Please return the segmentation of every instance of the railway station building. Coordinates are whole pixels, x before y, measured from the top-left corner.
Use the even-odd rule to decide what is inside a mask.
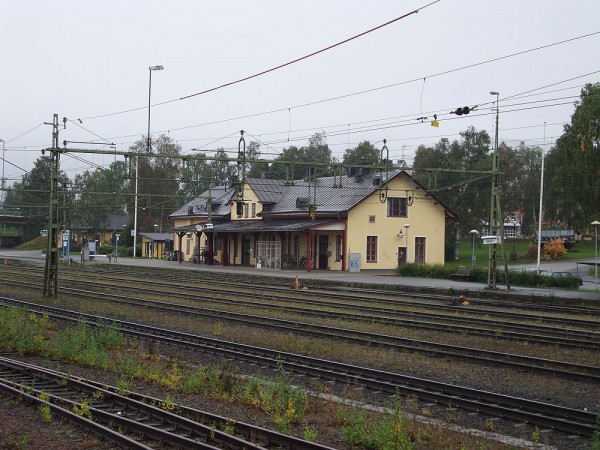
[[[412,177],[408,171],[392,166],[388,172],[358,168],[343,176],[319,177],[291,182],[266,178],[246,178],[243,182],[212,188],[168,216],[174,223],[173,247],[178,260],[212,265],[251,266],[262,269],[291,269],[353,271],[376,269],[392,269],[407,262],[434,264],[444,262],[445,227],[455,219],[455,215]]]

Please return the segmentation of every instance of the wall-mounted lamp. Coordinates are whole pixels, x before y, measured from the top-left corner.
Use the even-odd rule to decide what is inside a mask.
[[[404,235],[405,234],[401,231],[400,231],[397,236],[398,236],[399,239],[403,239]]]

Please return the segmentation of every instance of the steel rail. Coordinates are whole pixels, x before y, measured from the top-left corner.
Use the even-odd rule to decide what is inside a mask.
[[[279,310],[283,309],[287,312],[292,312],[308,316],[329,317],[336,319],[343,319],[373,323],[380,323],[388,325],[396,325],[439,332],[454,332],[478,336],[529,342],[547,345],[556,345],[587,350],[594,349],[600,349],[600,342],[573,338],[573,332],[566,334],[566,339],[562,333],[557,337],[527,332],[522,333],[481,328],[471,326],[449,325],[443,322],[428,322],[406,319],[375,316],[364,314],[354,314],[320,309],[316,310],[285,305],[275,305],[268,303],[241,301],[236,298],[218,299],[208,296],[207,301],[213,303],[217,303],[229,305],[233,302],[241,306],[251,306],[263,309]],[[152,300],[115,294],[63,287],[62,291],[85,297],[102,295],[115,301],[126,301],[130,304],[143,303],[151,304]],[[179,293],[171,292],[170,296],[193,300],[198,300],[198,295],[191,296],[187,293]],[[150,289],[140,288],[136,290],[154,294],[158,293]],[[39,285],[29,284],[32,289],[39,289]],[[220,311],[226,316],[230,312],[225,310],[213,310]],[[24,286],[28,282],[20,282]],[[182,309],[185,305],[177,305]],[[523,325],[528,328],[531,325]]]
[[[353,293],[340,293],[339,290],[350,289],[339,286],[327,286],[327,290],[320,285],[315,285],[308,291],[303,292],[305,296],[315,294],[320,298],[330,298],[352,300],[373,303],[389,303],[397,306],[399,302],[403,305],[435,309],[452,312],[456,311],[455,303],[459,299],[455,296],[412,293],[404,293],[367,289],[359,289],[360,294],[356,294],[357,288],[351,288]],[[166,287],[180,287],[182,279],[207,289],[201,282],[207,282],[218,283],[218,287],[229,286],[247,289],[255,287],[261,291],[270,291],[279,292],[286,291],[285,295],[289,294],[290,282],[274,287],[270,278],[267,285],[255,276],[247,276],[252,282],[231,282],[229,274],[226,278],[222,275],[206,277],[206,272],[200,272],[204,277],[192,277],[178,274],[178,276],[158,274],[150,280],[146,277],[140,282],[145,283],[160,284],[155,280],[167,278],[172,282],[162,284]],[[564,318],[521,313],[485,310],[462,306],[461,310],[474,314],[526,320],[534,322],[542,321],[552,323],[593,327],[598,327],[598,321]],[[600,316],[600,309],[578,308],[569,308],[557,306],[546,306],[541,310],[565,314],[579,314]],[[512,303],[474,299],[469,299],[472,304],[500,307],[514,307],[530,309],[534,306],[545,306],[520,303]],[[141,278],[143,274],[109,270],[103,272],[108,274],[119,273],[125,273],[128,277]],[[405,300],[405,297],[436,301],[434,303],[427,303]],[[378,298],[365,297],[365,294],[374,294],[382,296]],[[210,289],[220,290],[213,285]],[[71,269],[71,273],[76,274],[75,269]],[[440,301],[446,303],[439,305]]]
[[[259,327],[297,333],[313,337],[323,337],[347,341],[367,346],[375,346],[426,354],[436,357],[449,357],[462,361],[470,361],[478,364],[502,367],[590,382],[600,383],[599,367],[554,360],[445,344],[366,332],[361,331],[254,315],[165,302],[111,294],[101,294],[103,299],[135,306],[148,305],[153,308],[178,314],[192,314],[203,317],[217,318],[242,324],[251,327]],[[98,293],[81,290],[75,290],[80,297],[97,299]]]
[[[118,320],[111,320],[124,334],[141,339],[160,341],[162,343],[217,355],[223,357],[256,363],[275,368],[280,367],[289,371],[341,382],[361,385],[373,390],[415,396],[424,401],[456,406],[468,410],[517,421],[525,421],[534,425],[558,430],[562,432],[590,436],[595,432],[596,414],[571,408],[480,390],[379,370],[295,354],[241,344],[155,327]],[[72,323],[83,318],[90,324],[96,324],[107,319],[97,316],[19,301],[24,308],[49,314]]]
[[[305,300],[288,297],[285,305],[276,305],[272,303],[264,303],[239,299],[239,295],[228,294],[233,296],[226,298],[217,298],[207,294],[183,292],[172,290],[167,294],[172,297],[184,298],[190,300],[198,300],[203,299],[209,302],[229,305],[233,302],[241,306],[251,306],[266,309],[293,311],[300,314],[324,317],[343,318],[351,320],[365,321],[392,324],[437,331],[452,332],[506,339],[533,342],[548,345],[558,345],[587,349],[600,349],[600,333],[581,330],[566,330],[531,324],[504,323],[496,321],[488,321],[464,317],[455,317],[405,311],[383,310],[383,312],[397,317],[384,317],[367,314],[355,314],[337,311],[319,309],[319,310],[290,306],[290,302],[320,306],[332,306],[330,303],[307,299]],[[336,303],[333,307],[349,309],[356,309],[369,312],[378,312],[377,308],[369,307],[355,307]],[[155,295],[165,295],[150,288],[136,287],[136,292],[143,292]],[[472,324],[493,325],[496,329],[474,327]],[[63,292],[78,292],[77,289],[64,287]],[[415,320],[422,317],[433,318],[438,321],[432,321]],[[581,335],[592,339],[577,339],[573,335]],[[100,283],[101,287],[112,288],[116,286]],[[414,317],[415,319],[405,318],[405,316]],[[92,281],[87,285],[95,285]],[[455,325],[447,324],[454,321]]]
[[[400,298],[420,298],[426,300],[433,300],[437,302],[450,303],[456,300],[458,294],[449,295],[415,292],[415,288],[411,286],[393,286],[393,289],[379,289],[350,286],[344,286],[344,282],[333,283],[321,284],[311,284],[310,274],[306,274],[309,290],[322,292],[328,295],[340,295],[340,291],[346,291],[341,295],[352,297],[357,290],[364,294],[374,294],[386,297],[392,297],[391,301],[395,302]],[[223,285],[243,287],[253,284],[268,290],[288,289],[291,283],[291,278],[287,278],[272,276],[267,278],[263,275],[237,274],[231,272],[219,273],[200,271],[192,271],[193,275],[184,275],[178,271],[175,277],[180,280],[187,280],[194,283],[200,281],[214,282]],[[509,308],[514,308],[571,314],[600,316],[600,308],[574,307],[566,306],[537,304],[531,302],[531,296],[511,292],[510,296],[515,299],[522,299],[522,301],[490,300],[475,298],[468,300],[473,304]],[[146,275],[128,270],[102,267],[104,273],[116,273],[134,277],[140,277]],[[167,275],[153,271],[152,277],[162,279],[166,278],[170,279],[174,278],[172,274]],[[446,290],[450,292],[461,292],[450,285]],[[239,282],[230,281],[233,275],[244,280]],[[247,283],[250,279],[254,283]],[[436,292],[441,289],[432,289]],[[559,294],[554,298],[560,298]],[[349,295],[348,291],[353,291]]]
[[[91,404],[90,413],[93,418],[99,417],[100,422],[112,423],[117,422],[118,427],[125,427],[145,436],[153,435],[155,439],[189,448],[197,448],[262,449],[274,446],[300,450],[324,450],[330,448],[321,445],[245,423],[234,421],[221,416],[176,404],[170,405],[169,411],[155,406],[165,402],[158,399],[131,392],[120,393],[118,388],[66,374],[8,358],[0,357],[0,367],[4,368],[0,373],[0,383],[17,388],[21,387],[28,392],[34,391],[46,394],[53,399],[55,405],[63,403],[72,408],[82,400],[97,397]],[[224,426],[233,424],[236,435],[220,431]],[[157,426],[147,424],[152,420]],[[7,373],[6,369],[10,369],[12,373]],[[202,442],[197,442],[198,438],[202,438]],[[176,414],[170,411],[178,410]]]
[[[400,294],[384,291],[360,290],[360,294],[351,294],[325,290],[321,287],[302,292],[304,304],[310,301],[307,297],[312,296],[318,297],[318,302],[322,304],[324,298],[332,298],[337,300],[351,300],[363,303],[379,303],[436,310],[453,313],[459,312],[467,314],[486,316],[486,322],[488,317],[494,317],[523,320],[532,322],[595,328],[600,327],[599,321],[547,316],[537,314],[519,313],[477,308],[472,306],[459,305],[458,297],[418,294]],[[290,300],[290,294],[289,283],[282,287],[266,286],[262,283],[236,283],[215,277],[211,277],[209,281],[187,276],[169,277],[169,282],[155,280],[168,277],[164,275],[153,275],[151,279],[145,278],[137,282],[127,278],[103,277],[95,273],[95,280],[119,280],[127,283],[160,286],[171,289],[182,289],[181,282],[185,280],[193,284],[185,286],[189,289],[196,287],[206,292],[221,293],[232,293],[225,286],[247,289],[257,288],[264,297],[276,298],[265,293],[271,292],[283,293],[286,300]],[[474,304],[498,307],[506,307],[506,303],[482,301],[470,298],[469,302]],[[589,310],[570,308],[567,312],[564,308],[556,311],[548,311],[563,314],[590,314]],[[74,279],[82,279],[83,275],[79,270],[71,269],[69,275],[74,275]],[[406,300],[405,297],[436,301],[425,303],[416,301]],[[207,287],[202,281],[207,282],[218,281],[219,285]],[[377,292],[381,297],[367,297],[364,293]],[[124,275],[130,278],[138,278],[144,275],[132,273]],[[102,271],[106,274],[122,274],[124,271]],[[527,307],[522,302],[515,307]],[[365,306],[364,309],[371,310],[372,306]],[[594,312],[600,316],[600,309]],[[389,309],[378,308],[383,312]],[[344,302],[344,307],[350,306]],[[354,306],[360,309],[360,304]],[[422,312],[421,314],[435,315]],[[334,304],[342,303],[338,301]]]

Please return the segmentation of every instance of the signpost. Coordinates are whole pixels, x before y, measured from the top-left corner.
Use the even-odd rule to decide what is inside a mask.
[[[62,235],[63,257],[63,261],[66,261],[70,266],[70,231],[66,230]]]
[[[494,235],[489,235],[487,236],[483,236],[481,237],[483,245],[489,245],[498,244],[499,242],[499,237]]]
[[[115,233],[115,240],[116,250],[115,259],[115,263],[118,263],[118,247],[120,236],[121,235],[117,233],[116,235]]]

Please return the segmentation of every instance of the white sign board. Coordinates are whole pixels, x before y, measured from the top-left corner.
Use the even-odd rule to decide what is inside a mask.
[[[495,236],[482,236],[482,242],[484,245],[497,244],[498,244],[499,240],[499,237],[494,235]]]

